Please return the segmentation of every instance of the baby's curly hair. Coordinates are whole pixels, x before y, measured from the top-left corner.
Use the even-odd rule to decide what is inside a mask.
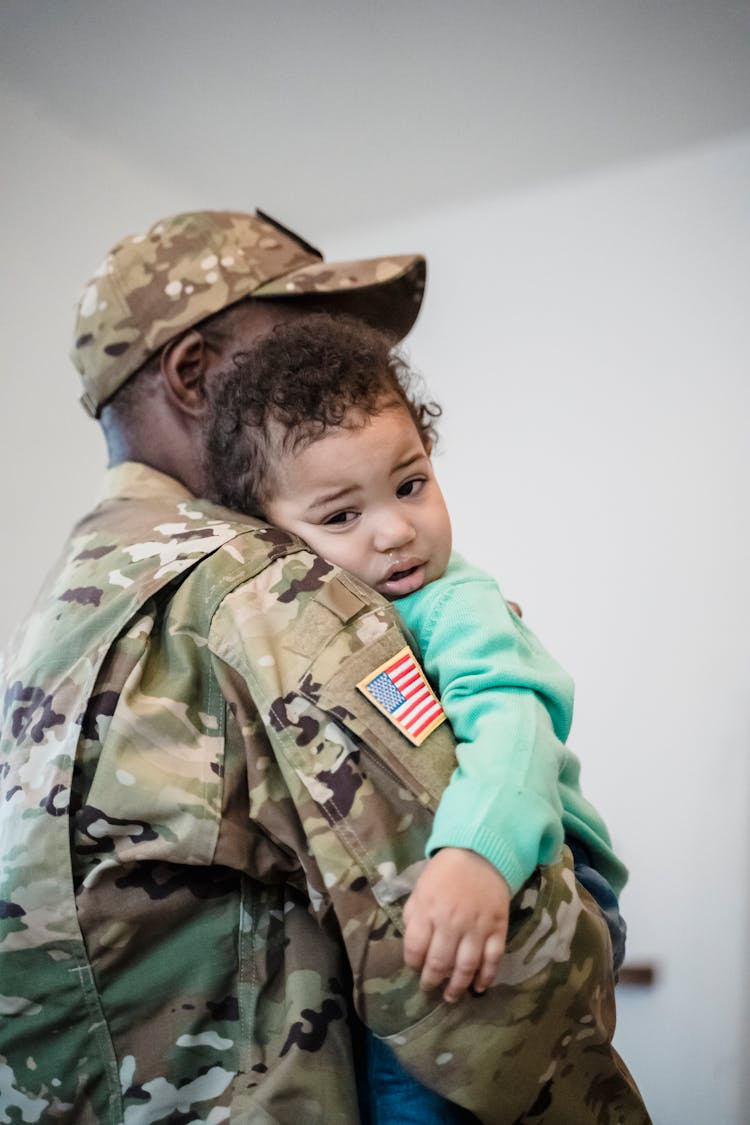
[[[274,465],[279,457],[320,439],[331,427],[358,425],[394,405],[403,405],[409,411],[426,449],[431,449],[437,437],[434,423],[442,411],[436,403],[422,401],[413,390],[417,378],[402,358],[394,353],[395,339],[352,318],[315,313],[279,324],[250,349],[234,356],[232,366],[209,381],[209,405],[204,435],[204,458],[209,498],[237,511],[263,518],[265,506],[275,488]]]

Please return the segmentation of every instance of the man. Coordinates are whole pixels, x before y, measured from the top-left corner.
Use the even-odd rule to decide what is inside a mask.
[[[7,655],[4,677],[0,1002],[5,1016],[0,1033],[0,1108],[23,1120],[140,1124],[160,1122],[356,1123],[360,1121],[354,1075],[358,1019],[385,1038],[419,1079],[486,1122],[576,1125],[648,1122],[639,1094],[610,1043],[615,1020],[606,924],[589,898],[577,890],[569,860],[538,872],[517,897],[499,977],[486,994],[447,1005],[403,964],[400,910],[421,868],[432,812],[453,765],[453,744],[445,724],[429,736],[433,753],[425,757],[359,687],[401,653],[405,643],[391,608],[365,586],[313,555],[298,539],[203,501],[202,422],[210,380],[238,352],[281,320],[317,306],[361,315],[403,336],[417,316],[426,266],[417,255],[331,265],[306,243],[263,214],[202,213],[171,218],[114,248],[81,297],[73,356],[84,383],[84,405],[103,425],[111,459],[104,499],[74,530],[55,570]],[[440,965],[428,967],[428,984],[440,982]]]

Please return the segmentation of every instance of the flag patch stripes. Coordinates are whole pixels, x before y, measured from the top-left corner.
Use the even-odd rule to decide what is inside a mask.
[[[419,746],[446,717],[441,705],[430,686],[410,648],[406,646],[393,657],[371,672],[356,686],[414,745]]]

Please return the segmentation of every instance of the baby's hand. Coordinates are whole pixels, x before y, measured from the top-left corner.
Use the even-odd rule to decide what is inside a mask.
[[[506,881],[494,866],[478,853],[461,848],[445,847],[429,860],[404,908],[405,931],[404,954],[406,965],[421,972],[420,983],[425,990],[437,987],[445,978],[450,978],[443,994],[445,1001],[455,1002],[473,982],[475,991],[483,992],[492,982],[505,947],[511,895]]]

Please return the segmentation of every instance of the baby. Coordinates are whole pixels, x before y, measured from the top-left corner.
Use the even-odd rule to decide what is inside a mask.
[[[439,408],[414,394],[414,378],[388,337],[355,321],[316,314],[281,325],[242,356],[211,386],[207,432],[212,499],[299,535],[322,557],[354,574],[394,603],[412,637],[457,738],[457,767],[440,803],[427,849],[429,859],[404,908],[404,955],[426,988],[445,982],[445,1000],[456,1000],[469,985],[481,992],[492,982],[505,945],[510,900],[538,865],[558,861],[563,843],[572,849],[577,877],[600,904],[611,931],[615,969],[623,958],[625,929],[616,902],[628,874],[613,852],[605,824],[580,791],[578,759],[564,746],[572,722],[573,683],[504,601],[494,580],[453,553],[450,517],[430,460]],[[429,754],[429,736],[419,752]]]

